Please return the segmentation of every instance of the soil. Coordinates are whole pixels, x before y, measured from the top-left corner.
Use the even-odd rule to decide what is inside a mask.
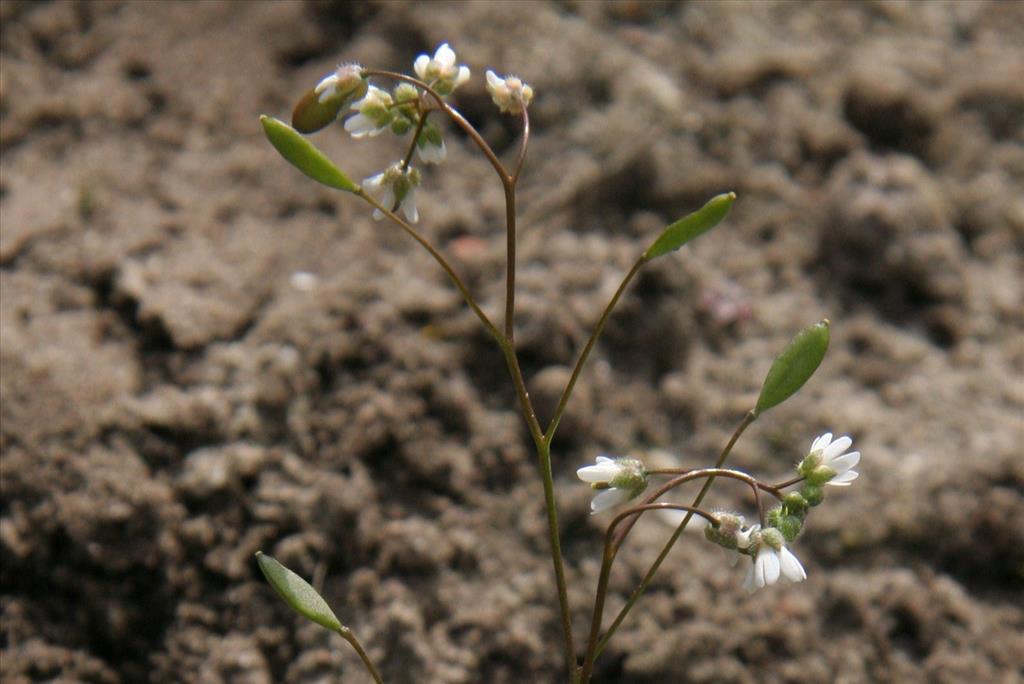
[[[557,682],[565,679],[540,480],[500,353],[429,256],[391,224],[374,222],[364,204],[302,178],[264,141],[257,115],[288,117],[293,102],[342,60],[409,72],[414,58],[448,40],[474,76],[452,99],[503,157],[515,157],[518,127],[494,108],[483,86],[485,68],[520,75],[534,87],[531,148],[521,183],[517,344],[541,418],[548,416],[577,352],[625,270],[666,224],[727,189],[739,195],[728,221],[681,252],[650,263],[623,299],[585,372],[555,444],[554,465],[578,649],[588,626],[606,516],[589,516],[589,492],[573,471],[603,452],[692,467],[709,464],[753,401],[772,357],[797,330],[826,316],[833,321],[833,343],[823,366],[800,394],[762,417],[740,440],[729,463],[770,480],[785,479],[819,432],[849,433],[864,456],[855,486],[831,490],[794,547],[810,577],[747,596],[734,569],[697,534],[687,534],[597,664],[598,682],[1024,682],[1024,2],[709,3],[3,2],[0,6],[0,211],[2,507],[0,511],[0,678],[5,682],[367,682],[345,642],[292,614],[262,579],[252,556],[260,548],[316,582],[393,682]],[[467,138],[448,127],[448,161],[424,171],[420,228],[451,260],[492,317],[504,308],[504,204],[499,184]],[[637,526],[614,568],[607,625],[671,531],[653,516]],[[354,142],[338,125],[313,137],[355,179],[374,174],[403,153],[392,136]],[[710,503],[751,512],[743,488],[718,483]]]

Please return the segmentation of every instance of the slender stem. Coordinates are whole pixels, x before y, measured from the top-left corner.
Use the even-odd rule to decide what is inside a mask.
[[[803,482],[805,478],[802,476],[798,476],[791,479],[781,483],[774,485],[774,488],[778,490]]]
[[[545,432],[545,441],[550,444],[566,408],[568,401],[579,378],[581,371],[601,334],[615,306],[630,283],[645,263],[645,259],[641,257],[633,265],[624,277],[618,288],[605,308],[583,349],[579,355],[568,382],[562,393],[558,404]]]
[[[718,468],[708,468],[706,469],[693,470],[680,475],[665,483],[644,499],[643,505],[651,504],[669,492],[683,484],[698,479],[706,478],[705,487],[707,486],[707,481],[711,481],[718,477],[733,479],[746,483],[752,490],[756,506],[760,509],[760,489],[771,491],[771,487],[740,471]],[[638,520],[638,516],[627,521],[620,533],[619,545]],[[636,508],[632,508],[623,513],[627,514]],[[699,507],[699,503],[693,505]],[[777,493],[777,497],[781,498]]]
[[[455,109],[448,104],[439,93],[424,82],[416,78],[401,73],[384,70],[370,69],[365,69],[361,72],[365,77],[374,76],[379,76],[412,84],[430,95],[439,109],[449,116],[474,142],[493,166],[502,180],[503,184],[507,184],[510,178],[507,171],[492,149],[473,126]]]
[[[618,524],[631,515],[635,521],[644,511],[655,510],[679,510],[698,515],[717,525],[719,520],[711,514],[698,508],[679,504],[665,503],[647,503],[632,508],[616,516],[609,525],[606,532],[603,559],[597,589],[586,655],[579,677],[580,684],[586,684],[590,681],[596,656],[601,619],[612,565],[625,535],[619,535],[617,541],[615,533]]]
[[[560,618],[563,635],[564,655],[571,682],[576,682],[576,662],[575,647],[572,630],[571,614],[558,526],[557,507],[555,498],[549,446],[541,442],[538,446],[538,464],[542,477],[549,536],[559,604]]]
[[[515,282],[516,274],[516,210],[515,187],[514,182],[504,185],[506,209],[506,292],[505,323],[504,332],[507,339],[514,345]]]
[[[652,565],[611,624],[598,645],[595,657],[600,654],[634,605],[647,588],[670,551],[688,524],[693,515],[688,513],[667,542]],[[747,413],[736,429],[715,463],[715,467],[719,469],[729,455],[733,447],[746,428],[756,420],[758,414],[752,410]],[[710,476],[691,505],[699,507],[715,478]]]
[[[425,125],[427,118],[429,115],[429,111],[425,111],[418,107],[419,119],[408,150],[402,162],[402,172],[407,171],[411,162],[413,154],[417,146],[418,139]]]
[[[523,107],[521,115],[522,125],[523,132],[516,163],[511,178],[513,186],[518,181],[525,159],[530,137],[530,122],[527,108]]]
[[[352,647],[360,657],[364,666],[373,678],[376,684],[383,684],[383,680],[378,670],[352,631],[346,627],[342,627],[338,632]]]
[[[438,250],[407,222],[398,216],[389,208],[383,205],[373,197],[360,188],[356,194],[397,224],[429,253],[442,268],[460,292],[467,303],[493,337],[502,345],[504,344],[504,337],[481,308],[464,283],[444,257]]]

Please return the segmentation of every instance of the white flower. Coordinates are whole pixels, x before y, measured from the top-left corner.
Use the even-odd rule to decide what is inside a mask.
[[[856,451],[848,453],[844,453],[852,444],[852,439],[848,436],[841,437],[833,442],[831,433],[825,433],[816,438],[812,444],[808,458],[813,457],[819,461],[818,465],[830,468],[836,474],[824,484],[839,486],[849,486],[858,476],[858,472],[851,469],[860,461],[860,453]]]
[[[429,123],[423,127],[417,140],[416,149],[419,159],[425,163],[441,163],[446,157],[446,148],[440,128],[432,123]]]
[[[367,90],[366,80],[362,76],[362,68],[357,64],[339,64],[336,70],[321,80],[314,89],[314,93],[318,96],[317,102],[323,103],[329,99],[336,97],[345,99],[356,98],[364,96]]]
[[[444,161],[446,157],[446,147],[443,139],[438,146],[428,141],[422,144],[418,143],[416,149],[418,158],[425,163],[431,163],[438,164]]]
[[[344,128],[355,138],[378,135],[390,125],[394,115],[392,109],[393,99],[387,92],[374,86],[369,86],[368,91],[363,98],[352,104],[351,109],[359,113],[345,120]]]
[[[647,487],[647,475],[644,466],[637,458],[620,458],[614,459],[604,456],[597,456],[595,465],[581,467],[576,471],[579,479],[590,484],[598,492],[591,501],[591,512],[595,514],[625,502],[639,495]]]
[[[456,54],[445,42],[436,49],[433,59],[425,54],[418,55],[414,63],[414,70],[420,79],[433,87],[440,95],[447,95],[470,79],[470,70],[466,65],[456,66]]]
[[[393,210],[397,201],[398,207],[410,222],[414,223],[418,222],[418,213],[415,201],[416,188],[420,183],[420,172],[412,167],[403,172],[401,164],[394,164],[383,172],[364,180],[363,188],[389,210]],[[379,209],[374,209],[373,216],[377,221],[385,216]]]
[[[752,593],[758,589],[775,584],[782,577],[792,582],[799,582],[806,579],[806,572],[795,555],[786,548],[781,532],[773,528],[767,528],[762,531],[756,525],[750,529],[754,534],[751,541],[757,540],[758,544],[756,555],[748,569],[743,585],[746,590]]]
[[[500,111],[515,114],[521,113],[524,108],[528,106],[533,96],[533,89],[518,78],[513,76],[508,76],[503,79],[489,69],[486,73],[487,89]]]

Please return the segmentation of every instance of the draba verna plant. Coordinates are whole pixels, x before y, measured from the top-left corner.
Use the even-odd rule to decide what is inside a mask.
[[[850,451],[852,438],[827,433],[814,438],[791,479],[772,484],[740,470],[723,467],[738,439],[756,419],[798,391],[820,365],[829,343],[828,319],[800,331],[771,364],[755,405],[744,415],[711,467],[699,469],[648,468],[635,456],[603,456],[577,470],[578,478],[593,489],[592,514],[611,516],[606,528],[589,632],[580,650],[572,630],[552,471],[552,448],[557,430],[581,373],[615,306],[638,272],[651,261],[668,255],[724,220],[736,197],[732,192],[713,197],[702,207],[666,227],[636,259],[600,315],[578,356],[552,416],[544,425],[536,415],[520,366],[515,345],[517,212],[516,191],[530,139],[529,105],[537,94],[519,77],[486,71],[486,88],[501,113],[517,118],[522,129],[517,152],[510,165],[498,157],[477,130],[450,104],[448,97],[472,78],[468,66],[460,65],[451,46],[442,43],[433,55],[420,55],[413,64],[413,76],[344,63],[309,90],[295,106],[291,125],[266,115],[260,119],[268,140],[286,160],[315,181],[351,194],[368,204],[375,219],[391,221],[431,254],[500,349],[515,389],[519,407],[535,448],[546,510],[554,586],[560,619],[567,681],[574,683],[590,682],[596,660],[653,579],[669,552],[694,516],[703,519],[705,540],[724,549],[733,565],[745,556],[746,573],[741,585],[751,592],[784,580],[801,583],[807,575],[793,548],[811,510],[823,502],[826,485],[847,486],[857,478],[858,451]],[[440,250],[414,226],[420,218],[415,199],[425,177],[418,166],[445,161],[444,120],[461,129],[491,164],[504,190],[507,240],[503,321],[494,322]],[[682,517],[657,557],[611,623],[602,629],[610,573],[616,556],[638,519],[647,511],[678,511]],[[339,121],[354,139],[388,135],[404,140],[404,155],[382,171],[356,184],[305,137]],[[348,640],[375,681],[382,681],[379,671],[351,630],[343,625],[310,584],[266,554],[257,553],[258,564],[268,581],[294,610]],[[713,482],[720,479],[736,480],[749,490],[752,504],[746,514],[701,507]],[[700,489],[680,502],[687,485],[699,482]]]

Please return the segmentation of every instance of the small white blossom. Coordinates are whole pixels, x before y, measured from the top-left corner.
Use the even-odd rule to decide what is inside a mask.
[[[418,220],[418,213],[415,201],[416,188],[420,183],[420,172],[412,167],[403,172],[401,164],[394,164],[383,172],[364,180],[363,188],[383,205],[390,210],[398,203],[397,209],[401,210],[409,221],[415,224]],[[373,213],[374,219],[379,220],[385,216],[379,209],[375,209]]]
[[[446,42],[436,49],[433,59],[425,54],[418,55],[414,63],[414,70],[420,79],[433,87],[440,95],[447,95],[470,79],[470,70],[466,65],[456,65],[456,54]]]
[[[844,453],[852,444],[852,439],[848,436],[844,436],[832,442],[832,433],[824,433],[813,441],[808,458],[820,459],[818,465],[830,468],[836,473],[826,484],[837,486],[848,486],[859,476],[858,472],[851,469],[859,463],[860,455],[858,451]]]
[[[362,70],[359,64],[340,64],[335,71],[321,80],[314,89],[318,102],[323,103],[329,99],[335,97],[347,98],[354,97],[362,97],[366,92],[366,82],[361,75]]]
[[[446,146],[442,140],[438,146],[429,142],[422,144],[418,144],[416,149],[418,158],[425,163],[431,163],[438,164],[444,161],[446,157]]]
[[[500,77],[489,69],[486,73],[486,87],[500,111],[515,114],[521,113],[524,108],[528,106],[533,97],[533,89],[515,76]]]
[[[598,492],[591,501],[591,512],[595,514],[623,503],[639,495],[647,487],[647,475],[644,466],[638,459],[628,458],[613,459],[605,456],[598,456],[595,465],[581,467],[576,471],[579,479],[590,484]]]
[[[799,582],[806,579],[806,572],[796,556],[786,548],[781,532],[773,528],[761,529],[756,525],[751,528],[751,542],[758,545],[753,562],[748,568],[743,585],[746,590],[752,593],[758,589],[775,584],[781,577],[793,582]]]
[[[363,98],[352,104],[351,109],[358,113],[345,121],[344,128],[355,138],[362,138],[368,136],[376,136],[385,130],[390,124],[393,118],[392,106],[393,100],[390,94],[383,90],[374,86],[369,86],[368,91]]]
[[[433,163],[437,164],[443,162],[446,157],[446,148],[441,131],[434,123],[430,123],[423,127],[416,144],[416,151],[419,159],[425,163]]]

